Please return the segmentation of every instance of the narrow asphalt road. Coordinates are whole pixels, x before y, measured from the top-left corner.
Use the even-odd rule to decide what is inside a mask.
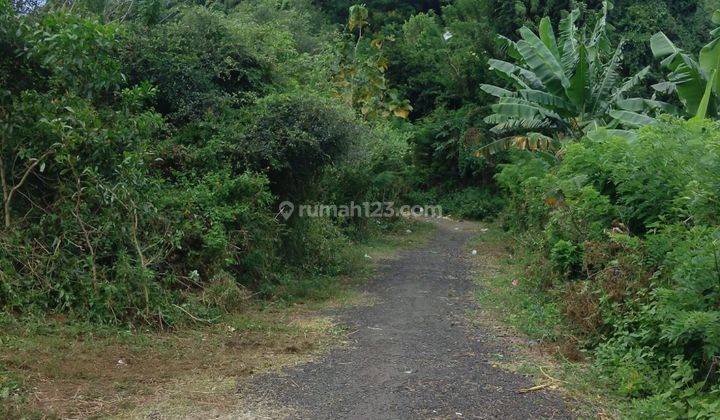
[[[373,279],[363,287],[379,301],[372,306],[348,308],[333,314],[339,322],[350,329],[350,345],[335,350],[311,363],[287,369],[281,373],[257,376],[240,391],[260,396],[274,406],[286,409],[284,416],[292,418],[325,419],[488,418],[507,419],[569,418],[571,414],[562,398],[551,391],[540,391],[521,394],[518,390],[534,386],[530,379],[493,367],[489,360],[505,350],[487,334],[467,322],[468,310],[473,308],[470,254],[464,246],[476,231],[476,224],[441,220],[435,237],[422,247],[401,252],[397,258],[384,262]]]

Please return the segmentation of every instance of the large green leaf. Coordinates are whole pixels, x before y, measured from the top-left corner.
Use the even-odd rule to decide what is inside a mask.
[[[617,47],[610,61],[606,66],[599,83],[594,86],[592,93],[594,103],[592,109],[594,114],[600,112],[606,107],[610,105],[612,101],[609,96],[611,92],[617,84],[620,78],[619,71],[622,58],[622,51],[623,43],[621,42]]]
[[[554,111],[563,114],[572,114],[575,108],[572,103],[569,102],[563,98],[546,92],[529,89],[518,90],[519,95],[524,99],[550,108]]]
[[[597,129],[591,130],[586,133],[587,138],[591,141],[598,142],[605,141],[609,138],[615,137],[619,137],[624,138],[628,140],[633,141],[637,139],[637,135],[636,131],[613,129],[609,129],[602,127]]]
[[[570,85],[566,91],[566,95],[571,102],[582,111],[589,96],[589,78],[590,78],[588,57],[586,48],[584,46],[580,46],[578,50],[578,56],[579,58],[573,75],[570,80]]]
[[[500,50],[506,52],[507,56],[516,60],[521,60],[521,56],[518,51],[516,43],[508,38],[502,35],[497,36],[499,47],[500,45]]]
[[[630,111],[620,110],[612,110],[608,113],[611,117],[617,120],[624,125],[635,128],[655,123],[656,121],[654,118],[638,113]]]
[[[526,81],[521,78],[517,75],[520,69],[519,67],[511,63],[501,60],[494,59],[490,59],[488,62],[490,70],[494,71],[506,80],[512,83],[519,88],[530,88]]]
[[[578,45],[577,36],[576,38],[577,28],[575,24],[580,15],[580,13],[578,9],[575,9],[561,20],[559,25],[561,56],[561,63],[567,77],[572,77],[577,62],[579,58]]]
[[[533,130],[547,129],[551,127],[551,122],[546,119],[531,119],[511,118],[504,115],[496,114],[492,114],[484,119],[485,122],[489,124],[496,124],[491,128],[491,132],[498,134],[505,134],[509,132]]]
[[[670,94],[675,92],[677,87],[674,82],[667,81],[663,81],[665,82],[660,82],[652,85],[651,87],[658,92],[666,94]]]
[[[562,119],[559,114],[552,109],[539,103],[532,101],[526,99],[522,97],[504,97],[499,99],[498,104],[507,104],[529,106],[535,108],[543,116],[558,120]],[[520,116],[514,115],[517,117],[522,117]]]
[[[506,89],[497,86],[486,84],[481,84],[480,89],[489,94],[498,98],[507,97],[517,96],[517,94]]]
[[[686,55],[681,54],[682,64],[680,64],[674,72],[669,75],[669,81],[674,84],[680,99],[689,115],[695,115],[702,100],[706,86],[706,82],[699,64]]]
[[[715,81],[717,77],[717,69],[712,69],[711,76],[707,83],[706,89],[697,111],[695,118],[701,120],[706,118],[711,96],[712,96],[713,86],[715,85]]]
[[[603,1],[603,10],[600,18],[596,21],[594,29],[591,35],[587,46],[591,48],[604,48],[607,41],[607,35],[606,31],[607,27],[607,18],[608,12],[612,5],[607,1]]]
[[[650,40],[650,44],[653,55],[657,58],[664,58],[672,55],[679,54],[682,50],[675,46],[663,32],[658,32],[652,36]]]
[[[526,104],[512,103],[499,103],[492,106],[492,112],[512,118],[528,119],[542,119],[544,116],[539,106],[534,106]]]
[[[552,25],[551,21],[548,17],[544,17],[541,21],[539,27],[539,32],[540,38],[546,46],[553,54],[558,60],[561,58],[556,39]]]
[[[709,76],[720,69],[720,38],[718,38],[709,43],[702,48],[699,55],[699,63],[705,74],[705,75]],[[716,80],[712,85],[712,90],[718,94],[720,91],[720,80]]]
[[[558,60],[542,41],[527,27],[520,28],[520,33],[523,39],[517,42],[518,49],[528,67],[542,82],[549,91],[554,94],[562,94],[565,88],[569,85],[569,81],[564,72]]]
[[[619,109],[636,112],[653,111],[658,111],[674,115],[678,113],[677,109],[674,105],[661,101],[639,98],[630,98],[626,99],[622,99],[615,102],[615,104]]]

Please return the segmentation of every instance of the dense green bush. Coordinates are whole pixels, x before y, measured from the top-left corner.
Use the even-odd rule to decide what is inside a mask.
[[[132,83],[149,82],[158,87],[157,109],[174,121],[185,121],[224,106],[237,106],[251,94],[260,94],[267,88],[271,78],[270,63],[254,51],[250,43],[223,13],[212,11],[199,6],[180,10],[176,17],[162,24],[148,26],[140,25],[133,28],[123,46],[123,61],[126,73]]]
[[[327,218],[282,220],[277,205],[284,200],[313,202],[328,199],[380,200],[399,196],[405,184],[407,138],[393,129],[367,126],[351,109],[331,96],[329,69],[332,35],[313,23],[321,22],[320,13],[305,1],[291,6],[271,0],[244,1],[236,8],[188,6],[150,10],[132,8],[114,23],[103,23],[92,14],[96,6],[79,2],[77,14],[46,9],[27,15],[16,15],[9,6],[0,11],[0,62],[0,117],[3,141],[0,145],[3,215],[0,243],[0,308],[11,313],[61,313],[98,322],[133,322],[173,324],[189,314],[210,319],[241,304],[253,292],[265,297],[313,296],[350,267],[350,237],[362,239],[362,232],[344,221]],[[354,168],[362,187],[338,184],[331,193],[324,187],[361,160],[365,165]],[[115,16],[106,4],[103,18]]]
[[[59,12],[21,20],[4,14],[3,38],[5,47],[16,52],[19,65],[12,70],[13,80],[2,92],[0,107],[3,141],[0,151],[0,171],[3,187],[4,231],[0,245],[1,284],[0,301],[6,309],[20,311],[78,311],[86,317],[96,319],[131,316],[163,299],[155,293],[159,285],[151,281],[154,267],[144,257],[143,249],[153,243],[160,244],[153,252],[163,249],[163,225],[156,208],[145,199],[156,191],[158,185],[147,175],[151,140],[163,130],[162,117],[142,105],[156,93],[147,85],[120,89],[120,64],[115,57],[118,28]]]
[[[632,397],[637,415],[655,417],[671,406],[675,415],[708,419],[720,413],[716,397],[719,389],[720,319],[717,303],[720,298],[719,231],[716,216],[720,211],[716,178],[720,164],[720,126],[714,122],[666,120],[655,126],[643,128],[635,140],[609,136],[570,145],[563,152],[563,161],[553,167],[540,158],[526,155],[503,167],[497,178],[509,195],[508,227],[536,238],[541,259],[550,260],[550,271],[559,281],[543,283],[553,295],[565,297],[565,314],[597,356],[597,364],[622,394]]]
[[[293,199],[300,200],[318,195],[311,191],[316,184],[322,168],[347,153],[354,142],[362,137],[364,126],[356,121],[353,115],[348,109],[336,105],[330,100],[298,92],[288,95],[273,95],[258,101],[256,108],[251,111],[251,119],[245,133],[240,139],[239,148],[247,160],[247,165],[259,169],[265,168],[272,182],[273,191],[283,199]]]
[[[438,202],[441,205],[443,212],[461,219],[480,220],[491,218],[496,215],[503,207],[503,199],[493,191],[487,188],[469,187],[457,191],[448,193],[443,195]]]

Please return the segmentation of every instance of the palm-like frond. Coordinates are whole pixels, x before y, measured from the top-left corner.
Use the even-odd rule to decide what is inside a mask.
[[[596,22],[588,44],[588,46],[592,47],[596,47],[600,46],[602,42],[606,40],[607,36],[606,32],[607,26],[607,16],[609,11],[610,5],[607,0],[603,1],[603,7],[602,12],[600,16]]]
[[[651,37],[651,48],[655,57],[662,58],[661,64],[670,71],[667,81],[653,85],[654,90],[663,93],[676,93],[683,105],[686,115],[704,119],[709,112],[716,114],[720,108],[720,77],[716,77],[720,70],[720,27],[710,32],[715,38],[702,48],[699,54],[699,61],[695,60],[678,47],[674,45],[664,33],[659,32]],[[720,11],[716,11],[713,17],[713,23],[720,24]]]
[[[485,122],[495,124],[491,131],[496,134],[504,135],[519,131],[538,131],[552,128],[553,125],[551,121],[547,119],[526,119],[503,117],[498,117],[497,114],[486,118]]]
[[[517,96],[517,93],[497,86],[485,84],[480,85],[480,89],[487,93],[491,95],[499,98],[506,97],[512,97]]]
[[[503,98],[496,104],[492,106],[493,111],[498,114],[504,115],[511,118],[526,119],[543,119],[548,118],[556,120],[560,120],[561,118],[558,114],[538,104],[532,102],[521,100],[517,98]]]
[[[569,114],[573,113],[575,109],[573,105],[563,97],[551,94],[551,93],[530,89],[524,89],[517,92],[521,98],[526,100],[543,106],[559,114]]]
[[[540,151],[552,149],[558,147],[558,141],[541,133],[533,132],[529,132],[522,135],[510,136],[499,139],[482,146],[476,153],[477,157],[483,155],[487,157],[502,151],[512,148],[523,150]]]
[[[542,41],[539,37],[526,27],[522,27],[520,31],[522,39],[516,43],[524,62],[527,66],[528,70],[532,71],[548,90],[554,94],[561,94],[569,84],[569,80],[566,76],[558,59]]]
[[[561,63],[567,77],[571,78],[574,73],[575,67],[579,59],[578,43],[577,38],[577,28],[575,24],[580,14],[579,10],[575,9],[564,18],[561,21],[559,26],[561,51]]]
[[[613,94],[612,102],[615,102],[624,98],[624,95],[634,88],[640,85],[642,81],[646,78],[650,70],[650,66],[647,66],[634,75],[625,80],[623,84],[617,88]]]
[[[611,59],[605,67],[599,82],[592,88],[593,105],[592,109],[594,114],[604,109],[601,107],[606,107],[610,105],[610,99],[608,96],[612,90],[617,84],[620,79],[619,71],[622,60],[622,52],[623,42],[620,42],[615,51]]]
[[[640,98],[629,98],[625,99],[621,99],[615,102],[615,104],[619,109],[628,111],[639,112],[643,112],[650,111],[673,114],[677,114],[678,112],[677,107],[671,104],[662,101]]]
[[[624,125],[635,128],[654,123],[655,119],[646,115],[635,112],[623,110],[610,110],[609,115],[616,120]]]
[[[520,67],[506,61],[494,59],[488,60],[489,69],[494,71],[507,81],[512,83],[517,88],[530,88],[527,81],[518,76],[520,72]]]
[[[647,67],[624,81],[620,75],[622,56],[622,43],[612,52],[607,47],[606,20],[609,6],[606,2],[602,14],[596,19],[589,38],[583,36],[588,32],[578,30],[576,23],[581,13],[575,9],[559,23],[559,36],[555,35],[552,25],[548,19],[541,20],[537,34],[526,27],[520,29],[521,40],[514,42],[504,37],[501,42],[515,58],[514,62],[490,60],[489,65],[509,82],[512,88],[489,85],[481,85],[482,90],[498,98],[497,103],[492,106],[493,114],[484,120],[493,125],[491,132],[505,137],[485,146],[483,153],[519,144],[530,150],[550,144],[546,139],[579,138],[602,127],[637,126],[654,122],[644,113],[668,110],[670,106],[661,101],[627,100],[626,96],[641,83],[649,72]]]

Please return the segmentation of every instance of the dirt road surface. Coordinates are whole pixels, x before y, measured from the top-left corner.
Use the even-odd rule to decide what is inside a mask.
[[[467,319],[474,307],[471,252],[466,248],[467,241],[477,233],[478,224],[442,220],[433,238],[421,247],[403,251],[395,258],[383,262],[372,280],[362,287],[378,301],[372,305],[342,309],[333,314],[339,323],[348,328],[348,345],[335,349],[311,363],[287,369],[280,373],[260,375],[239,386],[240,393],[277,409],[266,413],[255,411],[253,416],[273,418],[278,417],[317,419],[368,419],[451,418],[508,419],[572,418],[567,404],[559,394],[546,390],[523,393],[518,391],[535,386],[531,379],[493,367],[492,358],[508,350],[479,327],[472,326]]]

